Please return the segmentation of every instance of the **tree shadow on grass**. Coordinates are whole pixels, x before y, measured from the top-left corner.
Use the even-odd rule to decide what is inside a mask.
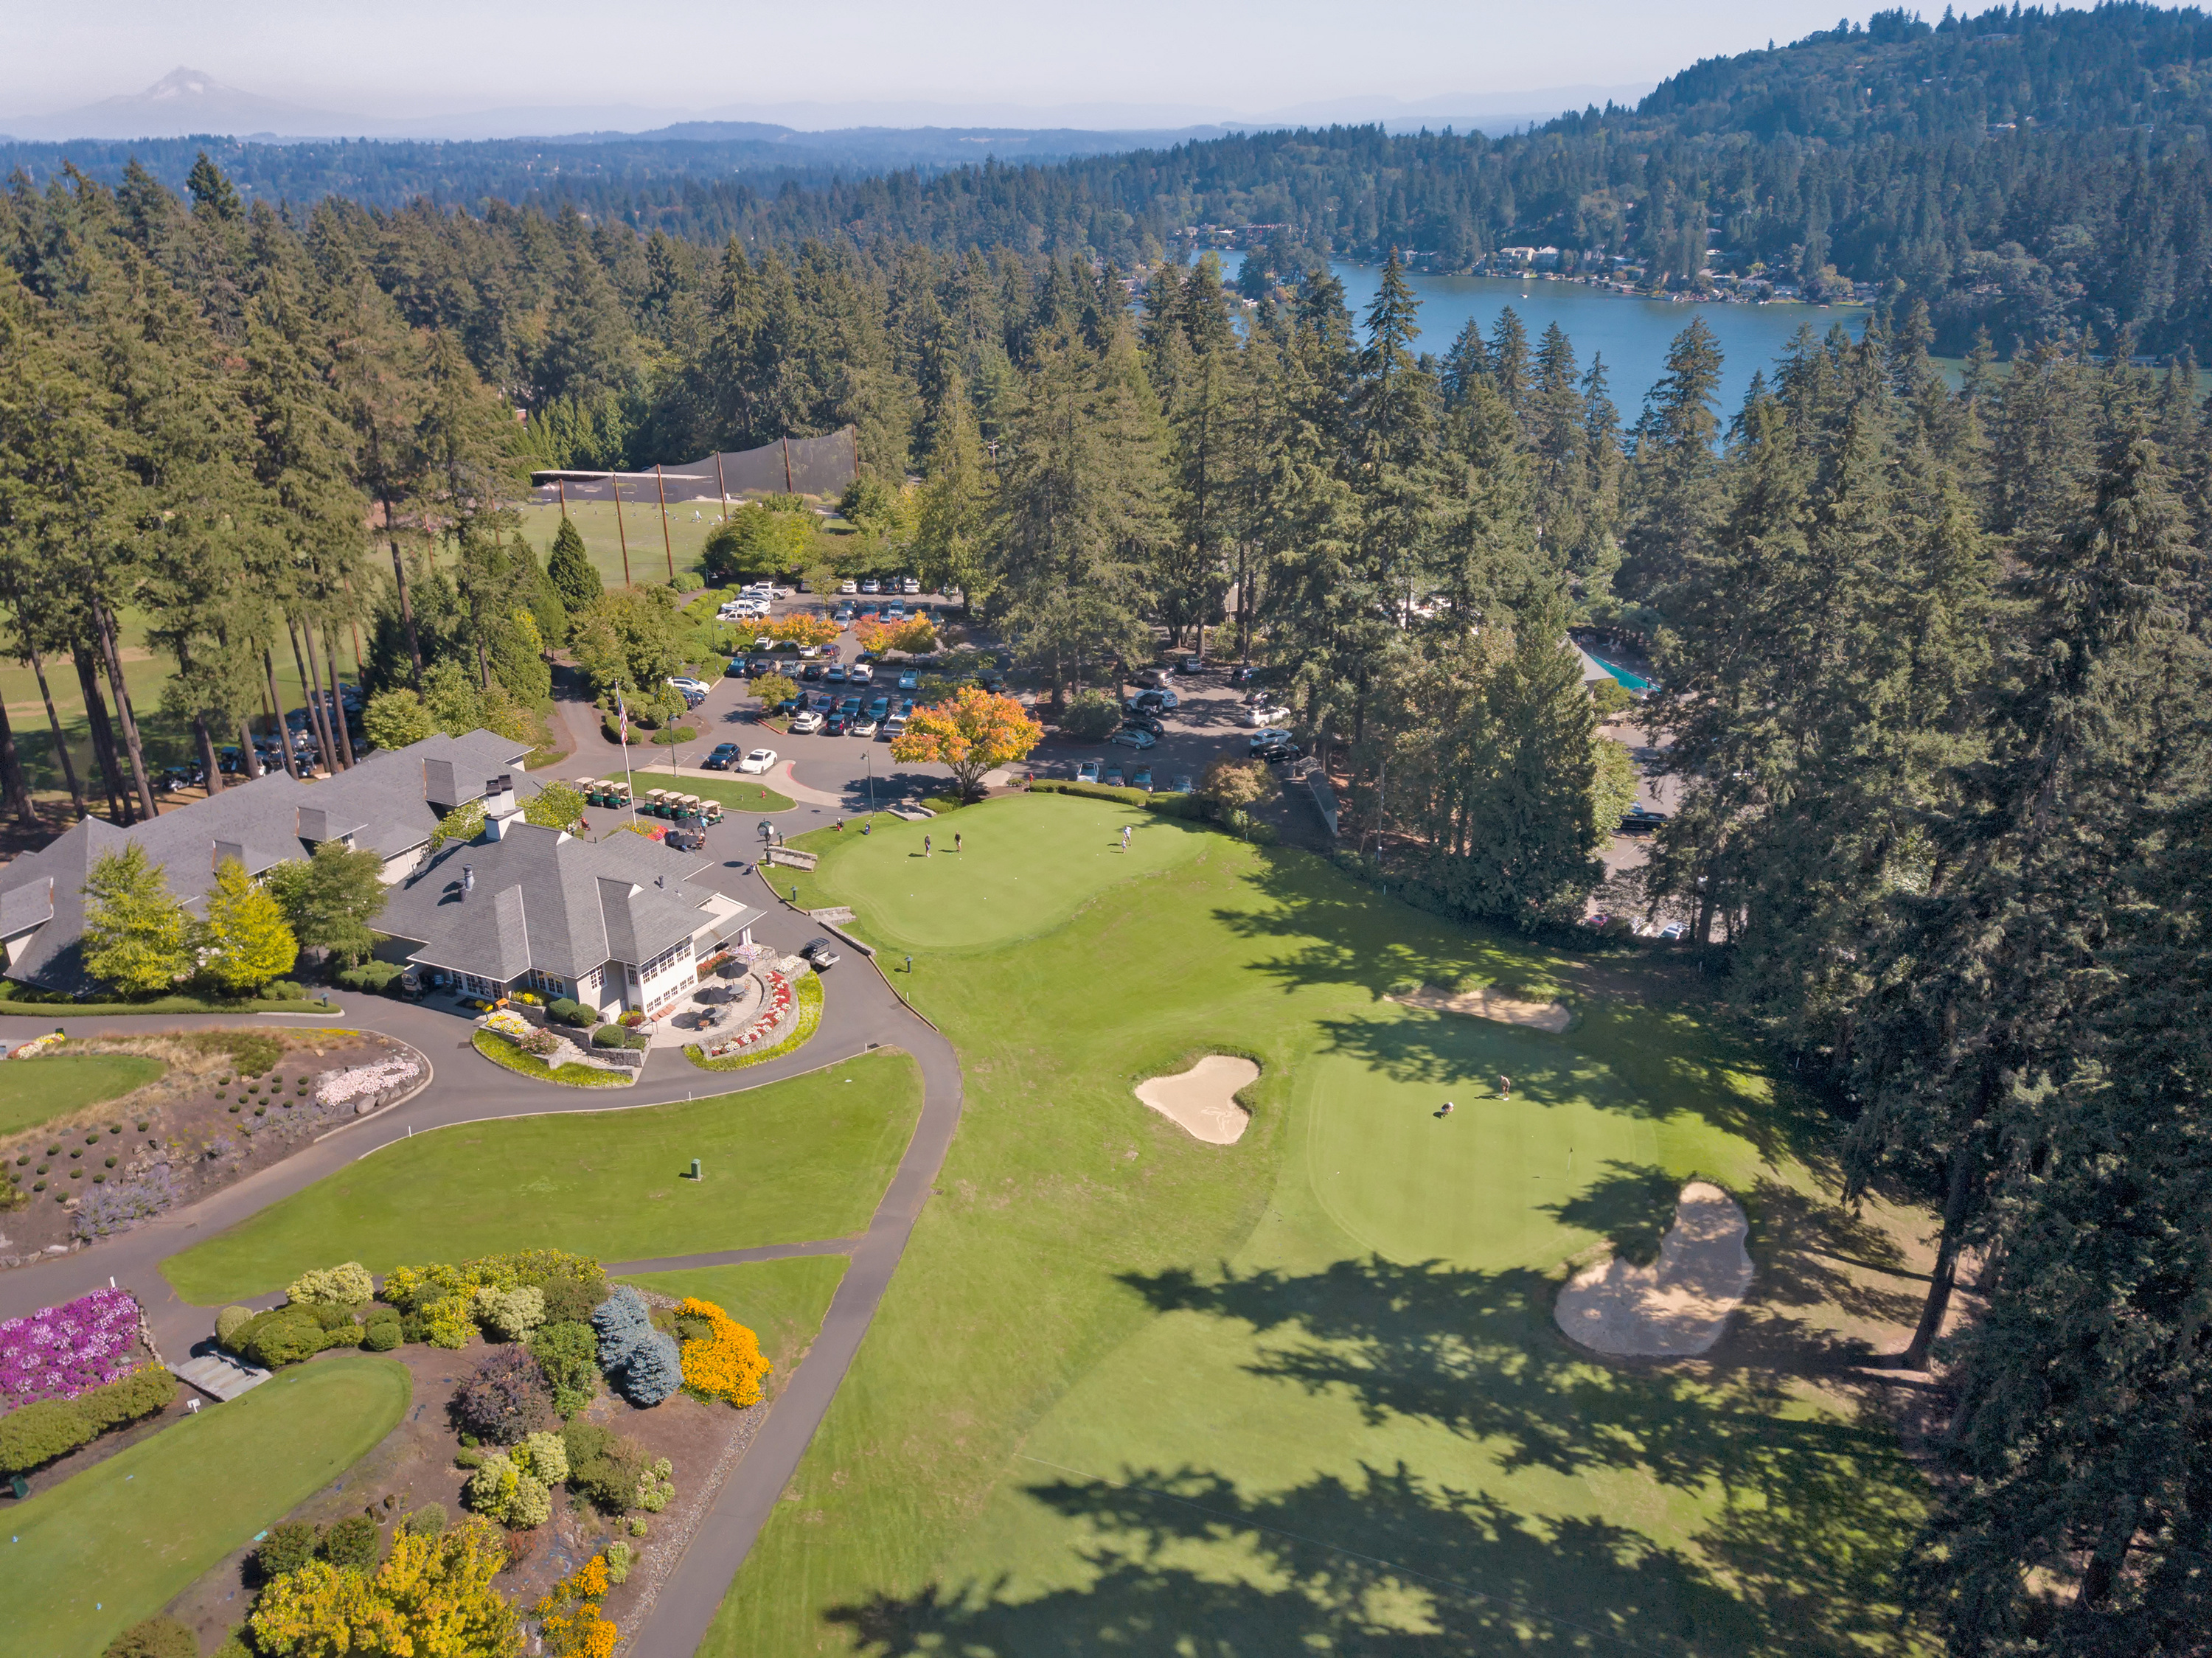
[[[1682,1181],[1662,1168],[1612,1159],[1605,1166],[1608,1171],[1572,1198],[1556,1203],[1536,1206],[1574,1230],[1596,1233],[1607,1238],[1615,1256],[1638,1265],[1648,1265],[1658,1259],[1663,1236],[1672,1224]]]

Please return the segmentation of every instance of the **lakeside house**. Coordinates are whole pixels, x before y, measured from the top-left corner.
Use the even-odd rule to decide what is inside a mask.
[[[318,845],[331,841],[380,855],[386,885],[397,886],[417,866],[437,825],[450,811],[473,801],[484,802],[489,835],[521,820],[514,780],[532,746],[479,728],[458,738],[439,734],[402,749],[373,753],[337,775],[306,783],[279,771],[225,787],[222,793],[125,828],[88,817],[40,850],[0,866],[0,940],[7,957],[0,975],[42,988],[79,993],[94,987],[82,964],[83,885],[98,859],[135,841],[164,873],[170,890],[194,914],[201,913],[221,862],[234,857],[257,879],[278,863],[310,857]]]

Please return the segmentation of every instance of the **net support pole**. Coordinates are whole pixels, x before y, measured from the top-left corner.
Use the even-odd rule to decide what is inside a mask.
[[[627,551],[626,533],[624,528],[620,501],[620,476],[611,471],[608,477],[613,490],[620,545],[626,586],[633,585]]]
[[[659,514],[664,533],[664,544],[669,578],[672,585],[675,576],[672,562],[672,548],[666,512],[665,485],[661,464],[655,463],[655,475]]]
[[[724,475],[722,453],[718,450],[715,455],[718,489],[720,499],[722,520],[727,522],[729,512],[729,501],[726,481]]]
[[[786,475],[787,495],[797,494],[793,486],[790,452],[790,443],[787,434],[781,440],[782,456]]]

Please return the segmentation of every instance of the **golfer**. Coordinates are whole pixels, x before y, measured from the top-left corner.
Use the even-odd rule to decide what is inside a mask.
[[[1510,1099],[1511,1079],[1509,1075],[1501,1073],[1498,1079],[1498,1090],[1501,1098]]]
[[[955,840],[955,847],[956,855],[963,851],[963,835],[961,832],[956,830]]]
[[[924,850],[926,857],[933,855],[933,838],[929,834],[925,834],[924,841]]]
[[[1129,848],[1131,835],[1131,827],[1126,824],[1121,829],[1121,849],[1125,854]]]
[[[1452,1114],[1455,1108],[1453,1102],[1447,1100],[1443,1104],[1441,1114],[1443,1117],[1448,1117]]]

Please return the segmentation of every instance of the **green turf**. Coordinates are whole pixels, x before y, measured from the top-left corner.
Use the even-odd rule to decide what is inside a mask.
[[[1838,1418],[1778,1370],[1609,1367],[1577,1354],[1549,1316],[1567,1259],[1601,1237],[1647,1247],[1687,1175],[1723,1179],[1761,1217],[1813,1202],[1816,1125],[1707,1014],[1656,981],[1583,1006],[1565,1035],[1406,1009],[1384,996],[1394,981],[1577,979],[1579,963],[1425,916],[1349,881],[1311,856],[1193,831],[1171,866],[1108,890],[1078,859],[1006,933],[1049,913],[1073,918],[1045,934],[988,948],[933,948],[915,997],[962,1050],[967,1092],[961,1132],[866,1345],[701,1650],[713,1655],[956,1650],[965,1655],[1356,1652],[1453,1655],[1541,1649],[1692,1655],[1910,1650],[1891,1572],[1921,1513],[1922,1486],[1887,1430]],[[1235,1147],[1201,1146],[1131,1097],[1133,1084],[1210,1050],[1249,1053],[1263,1064],[1251,1127]],[[933,912],[881,851],[838,848],[817,880],[821,901],[853,902],[863,925],[974,936],[960,888],[943,884]],[[1027,799],[960,814],[1011,840],[1032,819],[1055,844],[1114,829],[1126,815],[1104,804]],[[1753,1318],[1779,1353],[1822,1356],[1818,1295],[1791,1280]],[[1493,1098],[1499,1071],[1516,1078],[1510,1107]]]
[[[811,879],[779,867],[778,884],[799,884],[804,906],[843,902],[866,893],[865,932],[870,941],[915,952],[1005,944],[1054,929],[1100,893],[1133,877],[1158,874],[1195,858],[1212,835],[1146,811],[1054,795],[1009,798],[962,809],[957,818],[918,823],[878,816],[866,836],[852,828],[815,832],[797,843],[823,854]],[[1130,851],[1121,853],[1119,833],[1125,823],[1133,829]],[[923,856],[924,836],[933,842],[934,855]],[[951,852],[955,832],[962,836],[963,851]]]
[[[201,1574],[344,1472],[398,1424],[411,1400],[408,1371],[390,1359],[342,1353],[287,1371],[231,1402],[201,1411],[9,1509],[0,1526],[0,1580],[5,1586],[4,1648],[17,1658],[93,1658],[124,1628],[153,1615]]]
[[[159,1078],[167,1067],[160,1060],[134,1054],[41,1055],[0,1064],[0,1138],[52,1120],[95,1102],[118,1097]]]
[[[769,1395],[785,1382],[814,1339],[849,1262],[843,1255],[824,1255],[634,1276],[623,1280],[673,1297],[696,1297],[718,1304],[756,1333],[763,1353],[775,1367],[776,1382],[770,1384]]]
[[[789,811],[795,804],[790,798],[748,778],[732,777],[727,780],[712,780],[694,776],[681,777],[672,783],[650,781],[646,773],[638,774],[641,788],[669,787],[721,803],[726,812],[740,817]]]
[[[465,1124],[402,1139],[162,1264],[164,1273],[186,1302],[212,1306],[280,1289],[306,1267],[356,1259],[379,1273],[403,1262],[456,1260],[510,1249],[556,1246],[613,1262],[848,1236],[864,1230],[910,1137],[921,1098],[919,1070],[907,1055],[889,1050],[796,1078],[691,1102]],[[702,1180],[687,1178],[691,1158],[702,1159]]]

